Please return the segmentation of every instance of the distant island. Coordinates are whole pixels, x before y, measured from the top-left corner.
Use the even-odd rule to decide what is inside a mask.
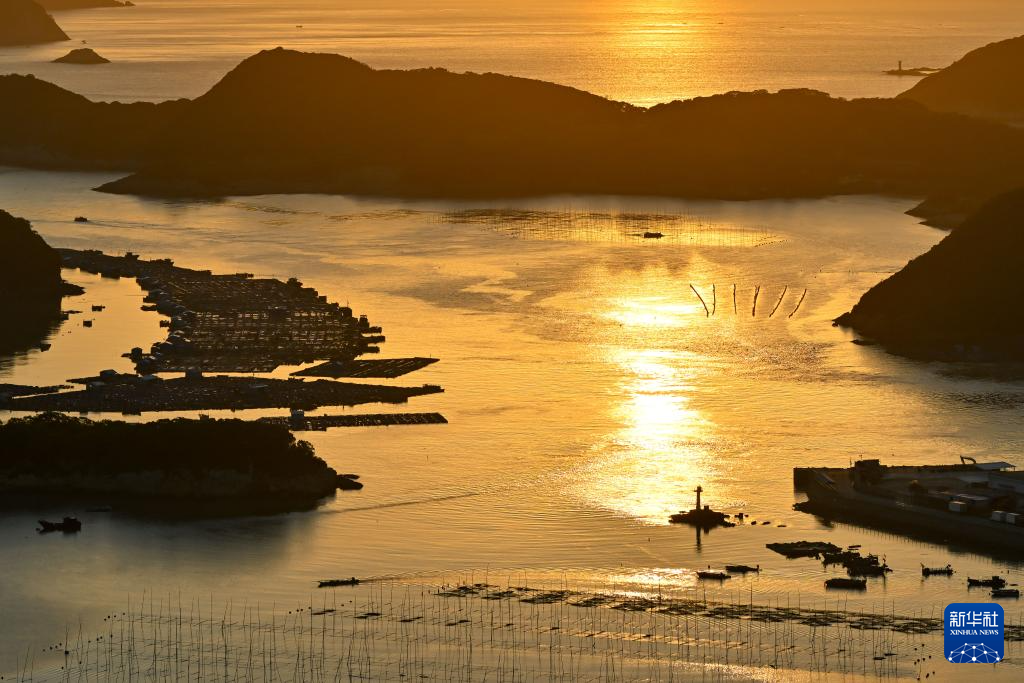
[[[61,297],[81,293],[82,289],[64,282],[61,277],[61,256],[31,228],[30,222],[0,210],[0,321],[0,357],[26,351],[39,345],[61,323]]]
[[[1024,360],[1024,323],[1013,304],[1024,299],[1024,278],[1020,275],[1024,249],[1024,190],[1018,190],[996,198],[976,213],[929,251],[913,260],[901,270],[867,292],[850,312],[838,318],[836,322],[882,343],[892,351],[921,358],[948,360]]]
[[[13,418],[0,426],[0,492],[6,496],[44,496],[92,500],[106,504],[114,499],[146,505],[158,505],[173,513],[176,500],[187,509],[202,503],[218,503],[232,510],[273,511],[308,508],[342,488],[353,488],[351,476],[341,476],[318,457],[309,443],[296,440],[286,426],[236,420],[178,419],[141,423],[90,420],[56,413],[47,413],[25,418]]]
[[[90,48],[78,48],[70,51],[67,55],[53,60],[54,63],[61,63],[83,65],[93,65],[110,63],[110,60],[103,57]]]
[[[0,76],[0,97],[10,105],[0,111],[0,163],[47,168],[128,169],[134,173],[97,189],[108,192],[170,197],[216,197],[242,194],[311,192],[412,197],[489,198],[567,193],[652,195],[694,198],[741,199],[820,196],[859,193],[928,197],[915,213],[943,227],[955,226],[965,210],[1000,192],[1024,185],[1024,132],[993,122],[933,111],[907,98],[845,100],[808,90],[737,92],[642,108],[550,83],[495,74],[452,73],[442,69],[378,70],[340,55],[304,53],[277,48],[249,57],[200,98],[159,104],[96,103],[45,82],[23,76]]]
[[[1024,93],[1019,86],[1024,64],[1024,36],[993,43],[972,51],[950,66],[924,79],[897,97],[920,103],[936,111],[953,112],[1013,123],[1024,122]]]
[[[15,46],[39,44],[69,40],[69,38],[42,6],[31,0],[0,0],[0,46]]]

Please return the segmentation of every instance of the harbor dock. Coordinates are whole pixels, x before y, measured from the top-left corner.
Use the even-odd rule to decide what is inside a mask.
[[[850,468],[814,467],[794,468],[794,486],[808,495],[808,501],[796,504],[797,509],[815,514],[897,531],[918,532],[962,545],[984,548],[993,553],[1024,555],[1024,472],[1016,472],[1013,465],[1005,462],[977,463],[965,458],[962,464],[913,466],[886,466],[875,460],[859,460]]]

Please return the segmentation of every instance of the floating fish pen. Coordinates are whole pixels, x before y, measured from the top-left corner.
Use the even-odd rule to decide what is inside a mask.
[[[291,373],[295,376],[340,378],[394,378],[408,374],[439,361],[435,358],[404,358],[371,360],[329,361],[313,367]]]
[[[327,358],[352,359],[367,351],[370,344],[382,342],[384,337],[368,335],[381,330],[371,327],[365,316],[355,317],[350,308],[329,302],[327,298],[293,278],[286,282],[275,279],[254,278],[251,273],[216,275],[210,272],[178,267],[170,259],[144,260],[133,254],[114,256],[93,250],[60,249],[64,266],[111,277],[134,277],[146,292],[147,306],[169,317],[167,340],[153,346],[149,353],[129,354],[141,373],[182,371],[192,368],[213,372],[269,372],[281,365],[297,365]]]
[[[610,212],[563,210],[466,209],[436,214],[436,221],[445,224],[470,224],[481,225],[517,239],[541,241],[560,241],[622,243],[648,242],[662,246],[667,243],[695,246],[724,247],[758,247],[782,241],[764,226],[745,227],[729,223],[718,223],[708,218],[673,212]]]
[[[305,381],[297,379],[254,378],[229,376],[191,377],[163,379],[153,375],[140,376],[122,374],[110,376],[80,379],[87,384],[83,390],[11,398],[5,403],[9,409],[31,411],[143,413],[147,412],[227,409],[290,408],[313,409],[326,406],[350,406],[368,403],[404,404],[411,397],[443,392],[442,388],[433,384],[416,387],[385,386],[327,380]]]
[[[880,677],[925,677],[933,673],[942,654],[941,615],[898,615],[890,604],[870,613],[841,610],[842,598],[812,606],[782,597],[759,603],[738,593],[735,602],[664,596],[655,585],[620,593],[598,593],[575,590],[563,584],[532,586],[476,583],[448,586],[361,580],[357,584],[317,590],[307,602],[286,607],[148,594],[89,627],[78,625],[45,645],[31,649],[4,681],[261,681],[561,681],[688,680],[724,677],[786,679],[800,673]],[[1007,657],[1019,656],[1024,629],[1008,614]]]
[[[448,424],[447,419],[439,413],[397,413],[393,414],[364,414],[333,416],[307,416],[277,417],[259,418],[260,422],[283,425],[289,427],[293,431],[324,431],[330,428],[349,427],[396,426],[405,425]]]

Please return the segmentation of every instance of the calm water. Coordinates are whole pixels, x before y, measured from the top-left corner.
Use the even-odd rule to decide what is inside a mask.
[[[204,92],[237,62],[259,50],[280,45],[298,49],[340,52],[381,68],[444,66],[454,70],[493,71],[554,81],[634,103],[647,104],[741,89],[809,87],[846,97],[893,96],[916,80],[881,75],[902,60],[906,66],[944,66],[973,48],[1024,32],[1024,6],[1007,1],[973,2],[965,9],[951,10],[958,3],[915,0],[893,3],[842,0],[769,2],[757,0],[573,0],[498,2],[459,0],[358,0],[353,2],[253,0],[214,3],[209,0],[140,0],[139,7],[57,13],[57,19],[74,42],[30,48],[0,48],[0,72],[32,73],[93,98],[129,100],[192,97]],[[81,40],[114,62],[101,67],[49,64]]]
[[[365,491],[341,496],[314,512],[259,519],[171,523],[80,511],[86,532],[70,537],[35,535],[35,519],[67,510],[0,511],[0,612],[4,617],[0,671],[32,643],[49,642],[68,622],[93,621],[145,589],[270,603],[304,598],[319,578],[338,576],[548,576],[600,587],[657,583],[683,591],[694,589],[693,569],[728,562],[761,563],[764,574],[731,582],[721,591],[824,601],[821,567],[812,561],[787,561],[763,549],[767,541],[825,538],[886,555],[897,572],[849,605],[925,612],[966,597],[964,575],[1022,571],[985,558],[852,527],[822,528],[815,519],[792,511],[791,468],[804,463],[843,464],[864,454],[902,463],[955,461],[958,454],[1015,458],[1021,449],[1024,383],[962,378],[945,366],[914,363],[849,343],[850,335],[828,324],[873,284],[942,237],[902,213],[914,200],[866,198],[734,203],[566,196],[507,204],[398,203],[323,196],[259,197],[204,203],[161,202],[89,192],[109,176],[0,170],[0,207],[29,218],[52,244],[174,257],[182,265],[299,278],[385,327],[385,355],[435,355],[443,361],[403,381],[442,383],[447,393],[413,400],[411,409],[443,411],[450,425],[337,431],[308,436],[332,466],[363,475]],[[828,12],[752,13],[752,3],[539,3],[506,11],[463,3],[288,3],[227,3],[146,1],[136,9],[62,13],[60,24],[116,63],[95,69],[47,64],[72,45],[0,50],[0,71],[31,72],[98,99],[160,99],[201,94],[240,58],[274,45],[342,52],[379,67],[439,66],[540,77],[643,104],[733,89],[811,87],[846,96],[893,95],[911,82],[877,74],[900,58],[908,65],[943,65],[975,46],[1019,33],[1024,13],[1015,3],[992,3],[969,13],[935,9],[914,14],[853,12],[831,2]],[[54,335],[53,348],[0,366],[0,381],[51,383],[109,367],[128,369],[121,352],[163,337],[155,316],[140,311],[141,293],[132,281],[114,282],[68,272],[89,291],[67,307],[108,306],[87,330],[75,316]],[[689,505],[698,483],[711,504],[773,523],[716,531],[699,540],[692,531],[664,524],[668,514]],[[918,563],[956,565],[957,578],[920,580]],[[667,237],[654,243],[631,235],[655,224]],[[709,318],[690,284],[716,309]]]
[[[926,612],[966,593],[964,575],[1021,571],[1000,562],[851,527],[822,528],[814,518],[792,511],[791,467],[806,463],[843,464],[863,454],[903,463],[955,461],[958,454],[1018,454],[1023,384],[951,377],[943,366],[913,363],[849,343],[850,336],[828,324],[867,288],[942,237],[903,214],[912,200],[865,198],[735,203],[568,197],[520,202],[489,214],[486,205],[380,202],[321,196],[257,197],[210,203],[176,203],[90,193],[105,176],[7,170],[0,174],[0,193],[7,209],[29,218],[52,244],[171,256],[181,264],[283,277],[293,275],[384,325],[388,355],[433,354],[444,360],[405,381],[441,383],[446,394],[413,400],[412,409],[443,411],[451,425],[338,431],[309,436],[322,456],[340,470],[363,474],[366,490],[341,496],[314,512],[259,519],[168,524],[103,513],[83,513],[86,531],[74,537],[36,536],[34,520],[63,510],[7,511],[0,516],[0,611],[23,625],[0,651],[14,657],[29,640],[44,640],[78,617],[92,618],[146,589],[272,602],[307,596],[316,579],[334,576],[562,575],[597,586],[660,582],[683,591],[695,587],[693,569],[733,561],[760,563],[764,574],[728,582],[723,594],[790,595],[825,601],[820,564],[785,560],[764,549],[766,541],[826,538],[886,555],[897,572],[848,604]],[[122,350],[161,337],[155,318],[137,310],[142,295],[132,281],[112,283],[69,272],[90,290],[77,309],[97,300],[110,306],[88,330],[73,320],[57,333],[50,352],[31,354],[0,370],[0,381],[54,381],[123,363]],[[666,525],[666,515],[690,504],[697,483],[715,507],[744,511],[772,525],[717,530],[699,541],[692,530]],[[657,214],[667,238],[654,242],[632,237],[636,214]],[[957,565],[958,578],[921,581],[921,563]],[[717,311],[708,318],[690,283],[710,300],[716,283]],[[762,286],[756,317],[751,314],[755,286]],[[71,222],[78,213],[91,217],[91,225]]]

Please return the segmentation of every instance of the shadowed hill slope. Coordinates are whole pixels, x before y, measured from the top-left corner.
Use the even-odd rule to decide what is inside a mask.
[[[11,104],[0,111],[0,163],[36,166],[133,170],[134,174],[99,188],[111,192],[167,196],[215,197],[236,194],[312,192],[434,197],[497,197],[565,193],[633,194],[736,199],[811,196],[845,193],[880,193],[930,197],[938,207],[1024,185],[1024,131],[960,115],[933,112],[907,100],[840,100],[815,91],[730,93],[643,109],[551,83],[494,74],[456,74],[441,69],[377,70],[339,55],[301,53],[277,48],[249,57],[197,100],[155,104],[96,103],[30,77],[0,77],[0,99]]]
[[[64,283],[61,277],[61,257],[31,226],[29,222],[0,210],[0,322],[0,357],[28,349],[39,344],[59,323],[62,296],[80,292],[80,288]]]
[[[148,162],[136,174],[101,188],[111,192],[192,196],[278,192],[325,192],[439,196],[502,196],[572,192],[744,198],[871,192],[922,194],[953,191],[1001,175],[1024,179],[1019,155],[1024,149],[1024,133],[952,115],[936,114],[915,103],[890,100],[838,100],[813,91],[735,93],[642,109],[549,83],[493,74],[455,74],[443,70],[379,71],[338,55],[308,54],[276,49],[248,58],[190,107],[161,140]]]
[[[986,45],[971,52],[947,68],[925,78],[898,97],[918,102],[936,111],[952,112],[1017,123],[1024,121],[1024,59],[1024,36]]]
[[[915,259],[897,273],[869,290],[852,310],[837,321],[885,344],[895,351],[928,358],[1024,359],[1024,321],[1019,314],[1019,304],[1024,297],[1024,190],[1018,190],[1001,196],[990,202],[929,251]]]
[[[131,170],[140,164],[152,140],[168,127],[187,102],[183,100],[158,104],[146,103],[97,103],[31,76],[7,75],[0,78],[0,131],[0,163],[41,168],[110,169]]]
[[[32,0],[0,0],[0,46],[9,46],[30,45],[69,40],[68,36],[64,33],[44,8]]]

